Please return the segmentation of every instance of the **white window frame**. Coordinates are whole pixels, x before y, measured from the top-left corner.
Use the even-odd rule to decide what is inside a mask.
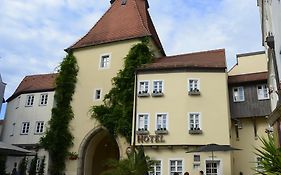
[[[10,135],[10,136],[14,136],[15,129],[16,125],[15,121],[12,125],[12,131]]]
[[[136,130],[143,129],[145,130],[145,120],[144,118],[143,125],[141,128],[140,123],[140,116],[147,116],[147,131],[149,131],[150,125],[150,117],[149,113],[138,113],[137,116]]]
[[[22,122],[21,129],[21,135],[28,135],[30,128],[30,122]]]
[[[98,88],[94,90],[94,99],[95,101],[99,101],[102,100],[102,89],[100,88]],[[100,91],[99,97],[101,98],[97,98],[97,91]]]
[[[182,161],[182,170],[179,174],[179,175],[183,175],[184,173],[185,168],[184,170],[184,163],[185,165],[184,160],[183,158],[171,158],[173,159],[169,159],[169,164],[168,169],[169,175],[174,175],[172,173],[176,172],[180,172],[177,170],[178,168],[176,164],[176,171],[172,172],[171,171],[171,161]]]
[[[147,93],[150,93],[150,81],[148,80],[140,80],[138,83],[138,93],[141,92],[141,94],[146,92],[144,91],[147,91]],[[147,83],[147,85],[143,85],[146,87],[144,87],[145,89],[142,88],[143,86],[141,86],[141,83]]]
[[[205,159],[205,168],[203,169],[205,169],[204,173],[207,175],[207,166],[206,168],[207,162],[209,162],[207,163],[214,161],[215,162],[219,162],[219,167],[217,169],[217,173],[218,171],[217,175],[221,175],[223,171],[223,163],[222,159],[218,159],[214,158],[214,160],[213,160],[209,158],[207,159]]]
[[[44,94],[40,94],[40,98],[39,103],[40,106],[46,106],[48,103],[48,97],[49,97],[48,93],[42,93]]]
[[[27,95],[26,98],[26,102],[25,106],[28,107],[29,107],[33,106],[35,97],[33,94],[29,94],[31,95]]]
[[[198,78],[188,78],[188,92],[190,92],[194,91],[195,87],[195,83],[194,85],[193,83],[191,88],[191,82],[189,81],[197,81],[196,86],[197,86],[196,90],[197,88],[199,92],[200,90],[200,79]]]
[[[36,121],[35,128],[35,129],[34,133],[37,134],[43,134],[44,132],[44,128],[45,122],[43,121]],[[39,130],[40,131],[37,131],[38,127],[40,127]],[[42,132],[41,130],[42,128]]]
[[[36,172],[39,172],[40,171],[41,161],[44,159],[42,159],[39,157],[38,156],[36,163]]]
[[[269,99],[269,90],[266,84],[261,84],[257,85],[257,92],[258,100],[265,100]],[[261,88],[261,89],[259,88],[260,86]]]
[[[236,86],[238,87],[233,87],[232,90],[233,102],[241,102],[245,101],[245,94],[244,87],[242,86]],[[236,97],[235,89],[237,89],[237,95]],[[240,94],[241,93],[243,94]]]
[[[151,168],[153,168],[153,171],[149,171],[149,175],[156,175],[157,173],[161,173],[158,175],[162,175],[163,171],[162,173],[163,169],[163,161],[159,159],[155,160],[153,161],[155,161]],[[156,169],[156,165],[155,162],[160,162],[160,171],[156,171],[157,167]]]
[[[164,91],[164,81],[162,80],[153,80],[152,83],[152,92],[155,93],[163,93]],[[157,82],[161,82],[162,83],[161,87],[159,84],[156,85],[156,89],[155,87],[155,83],[157,83]]]
[[[111,64],[111,54],[109,53],[104,53],[106,54],[101,54],[100,56],[99,65],[99,69],[109,69]],[[107,57],[108,59],[108,60],[105,65],[104,63],[105,63],[103,59],[105,58],[103,57]]]
[[[169,118],[168,113],[159,112],[155,114],[155,129],[157,132],[158,128],[158,115],[166,115],[166,130],[168,130],[169,126]],[[162,117],[161,124],[161,129],[163,127],[164,129],[163,124],[163,119]]]
[[[199,129],[202,130],[203,130],[202,127],[202,113],[200,112],[189,112],[188,115],[188,130],[191,130],[191,120],[190,122],[191,118],[191,115],[195,114],[198,115],[199,123]],[[195,120],[194,123],[192,124],[195,124]]]

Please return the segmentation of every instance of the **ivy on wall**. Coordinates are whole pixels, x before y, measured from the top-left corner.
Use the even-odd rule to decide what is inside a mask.
[[[43,147],[49,152],[51,161],[52,163],[50,168],[52,175],[62,175],[65,168],[65,161],[69,153],[68,150],[73,144],[73,137],[69,129],[69,124],[74,116],[71,105],[72,97],[75,91],[75,87],[77,80],[78,67],[75,56],[70,52],[63,60],[59,68],[59,74],[56,80],[56,87],[55,91],[54,100],[55,104],[52,110],[52,116],[49,122],[49,127],[44,137],[41,138],[40,142]]]
[[[124,59],[124,68],[117,73],[117,76],[112,79],[112,89],[105,96],[104,100],[104,104],[99,106],[93,106],[91,110],[93,118],[97,119],[101,124],[107,128],[112,135],[116,136],[119,134],[125,137],[129,142],[131,138],[132,127],[134,91],[135,70],[142,65],[151,62],[153,58],[153,55],[148,46],[148,39],[144,38],[141,43],[134,45],[130,50],[128,54]]]

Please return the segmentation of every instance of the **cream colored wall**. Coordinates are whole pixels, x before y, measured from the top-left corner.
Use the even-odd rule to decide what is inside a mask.
[[[236,139],[236,135],[235,131],[234,122],[232,125],[232,133],[231,142],[233,147],[243,149],[239,151],[233,151],[233,166],[234,170],[233,175],[239,175],[239,172],[243,172],[244,175],[248,175],[256,173],[251,169],[256,167],[256,163],[253,162],[255,162],[257,157],[254,153],[255,151],[254,147],[258,147],[262,145],[260,141],[256,138],[255,139],[253,123],[251,118],[246,118],[248,119],[240,119],[240,122],[242,122],[242,129],[239,129],[239,139]],[[264,118],[258,118],[256,119],[257,131],[257,135],[260,137],[267,137],[265,131],[268,125],[266,123],[266,119]]]
[[[164,84],[163,97],[137,97],[137,113],[150,113],[150,118],[149,129],[150,135],[155,135],[156,125],[156,113],[168,113],[168,134],[164,136],[165,143],[158,143],[157,145],[163,144],[164,145],[198,145],[211,143],[224,144],[230,144],[229,136],[230,136],[228,96],[226,73],[198,72],[179,72],[169,73],[148,74],[141,74],[138,76],[138,80],[150,80],[150,91],[152,88],[152,80],[163,80]],[[194,135],[188,133],[188,112],[201,112],[201,126],[204,134]],[[192,96],[188,95],[188,78],[196,78],[200,79],[200,89],[201,95],[197,96]],[[149,144],[156,144],[154,143],[146,143]]]
[[[103,104],[102,100],[95,100],[94,99],[94,93],[95,89],[102,88],[102,98],[103,100],[105,94],[108,93],[112,86],[111,83],[111,79],[116,76],[116,74],[119,70],[123,68],[124,57],[127,55],[131,47],[141,40],[133,39],[135,40],[129,40],[100,45],[92,47],[82,49],[74,50],[74,56],[76,57],[79,68],[75,93],[73,97],[72,106],[75,117],[71,123],[71,131],[74,137],[74,145],[70,151],[78,152],[81,142],[87,134],[94,128],[100,125],[95,119],[92,119],[89,111],[93,105],[99,105]],[[104,69],[99,68],[100,62],[100,56],[103,54],[111,54],[110,68]],[[71,163],[67,163],[66,170],[66,174],[68,175],[77,173],[77,162],[73,161]],[[128,144],[125,144],[124,138],[119,138],[118,143],[120,147],[121,155],[124,154]],[[150,43],[154,48],[153,43]]]
[[[255,73],[260,72],[266,72],[267,70],[267,59],[265,54],[257,54],[259,55],[254,55],[238,57],[237,58],[238,63],[228,72],[229,76],[243,74]]]
[[[36,121],[44,121],[44,126],[45,124],[44,130],[46,129],[47,123],[51,117],[51,111],[53,106],[54,96],[54,91],[49,92],[41,92],[37,93],[23,94],[19,96],[11,101],[7,103],[5,118],[5,125],[3,128],[3,136],[2,138],[4,142],[11,144],[32,144],[39,143],[40,138],[44,134],[35,134],[35,127]],[[29,134],[25,135],[21,135],[22,122],[30,122]],[[39,105],[40,94],[48,93],[48,101],[47,105]],[[29,107],[25,106],[27,97],[27,96],[33,94],[34,96],[34,105]],[[13,128],[13,123],[15,123],[14,132],[13,136],[11,136]],[[18,107],[18,97],[20,98]]]
[[[169,172],[170,172],[169,165],[169,161],[175,159],[183,160],[183,172],[189,172],[189,174],[194,175],[199,175],[199,171],[202,170],[206,173],[206,168],[205,170],[206,164],[206,160],[212,160],[211,153],[212,152],[202,153],[186,153],[186,151],[193,150],[194,150],[194,147],[190,147],[190,149],[184,149],[180,147],[173,147],[169,149],[169,148],[165,147],[165,148],[160,147],[156,149],[150,148],[145,148],[145,153],[153,160],[161,160],[162,162],[162,174],[160,175],[170,175]],[[220,171],[219,175],[232,175],[231,166],[231,152],[214,152],[214,160],[219,160],[220,162]],[[194,160],[193,162],[193,157],[195,154],[200,156],[200,166],[198,169],[194,169],[193,166]]]

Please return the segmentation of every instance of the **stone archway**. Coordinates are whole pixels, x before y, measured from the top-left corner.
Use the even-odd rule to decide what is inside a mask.
[[[99,127],[92,130],[92,131],[88,133],[82,142],[79,149],[79,165],[77,174],[80,175],[101,175],[99,174],[108,168],[104,165],[108,159],[114,159],[119,160],[120,157],[120,153],[118,144],[114,138],[110,135],[106,129],[102,127]]]

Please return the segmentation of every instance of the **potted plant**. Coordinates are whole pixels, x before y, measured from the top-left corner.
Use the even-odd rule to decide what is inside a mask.
[[[78,159],[78,154],[75,152],[70,152],[69,155],[69,160],[74,160]]]

